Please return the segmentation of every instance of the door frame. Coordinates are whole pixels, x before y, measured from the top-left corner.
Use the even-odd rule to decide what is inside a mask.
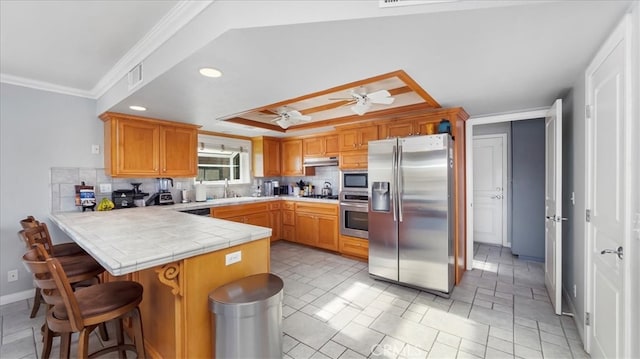
[[[466,171],[467,174],[473,174],[473,127],[479,125],[535,119],[545,117],[550,107],[535,110],[505,114],[476,117],[472,117],[466,121],[465,125]],[[466,214],[467,219],[466,226],[467,235],[466,254],[466,268],[469,270],[473,268],[473,259],[474,255],[473,248],[473,226],[474,222],[473,213],[473,200],[474,196],[473,185],[473,175],[467,175],[466,182]]]
[[[508,174],[511,167],[508,162],[508,153],[509,149],[507,147],[508,144],[507,133],[498,133],[496,134],[477,135],[472,138],[475,139],[502,138],[502,163],[503,171],[502,176],[503,186],[502,193],[503,191],[502,212],[502,241],[501,245],[505,247],[510,247],[511,243],[508,239],[508,224],[509,220],[508,211],[508,202],[510,199],[508,188],[511,186],[508,182]],[[471,173],[473,178],[473,168]]]

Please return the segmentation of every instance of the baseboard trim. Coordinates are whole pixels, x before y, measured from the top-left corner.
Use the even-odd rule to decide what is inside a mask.
[[[23,291],[2,296],[0,296],[0,305],[3,305],[16,302],[27,299],[33,298],[34,294],[35,294],[34,289],[31,289]]]
[[[563,286],[562,290],[564,298],[569,310],[569,312],[573,314],[573,318],[581,340],[584,344],[584,332],[583,313],[577,313],[573,301],[566,288]]]

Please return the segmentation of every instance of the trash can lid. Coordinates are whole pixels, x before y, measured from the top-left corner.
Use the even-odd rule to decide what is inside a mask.
[[[282,279],[275,275],[270,273],[261,273],[242,278],[219,287],[209,294],[209,301],[222,304],[244,304],[263,301],[278,294],[283,289],[283,283]]]

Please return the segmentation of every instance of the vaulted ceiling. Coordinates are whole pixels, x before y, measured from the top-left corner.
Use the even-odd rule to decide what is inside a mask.
[[[141,115],[200,124],[206,130],[247,135],[268,134],[278,136],[314,132],[308,124],[301,124],[297,130],[284,132],[271,121],[284,105],[308,115],[324,130],[345,118],[357,119],[346,102],[328,98],[347,98],[362,84],[368,94],[380,89],[393,90],[394,106],[433,102],[443,107],[462,106],[472,116],[543,108],[570,89],[597,49],[633,1],[463,1],[393,8],[380,8],[377,1],[256,1],[175,2],[165,1],[112,1],[66,2],[60,1],[0,2],[1,24],[1,81],[96,98],[98,110],[134,113],[128,106],[141,105],[149,109]],[[142,59],[145,78],[143,85],[130,90],[122,82],[134,59],[131,49]],[[215,79],[201,77],[197,70],[204,65],[221,69],[223,76]],[[161,36],[162,27],[173,24],[174,34]],[[378,78],[402,70],[403,77]],[[386,105],[372,105],[371,111],[383,111]]]

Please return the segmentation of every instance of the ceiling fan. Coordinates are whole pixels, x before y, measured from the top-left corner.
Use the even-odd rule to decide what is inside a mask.
[[[328,100],[350,100],[345,105],[352,105],[351,110],[358,115],[362,115],[369,111],[373,103],[374,104],[383,104],[387,105],[392,104],[395,100],[387,90],[381,90],[370,93],[366,93],[364,87],[359,87],[359,91],[351,90],[351,98],[331,98]]]
[[[298,124],[303,122],[307,122],[311,120],[311,116],[306,115],[302,115],[300,111],[289,109],[286,107],[282,107],[277,110],[277,117],[271,121],[278,124],[281,128],[286,129],[292,125]]]

